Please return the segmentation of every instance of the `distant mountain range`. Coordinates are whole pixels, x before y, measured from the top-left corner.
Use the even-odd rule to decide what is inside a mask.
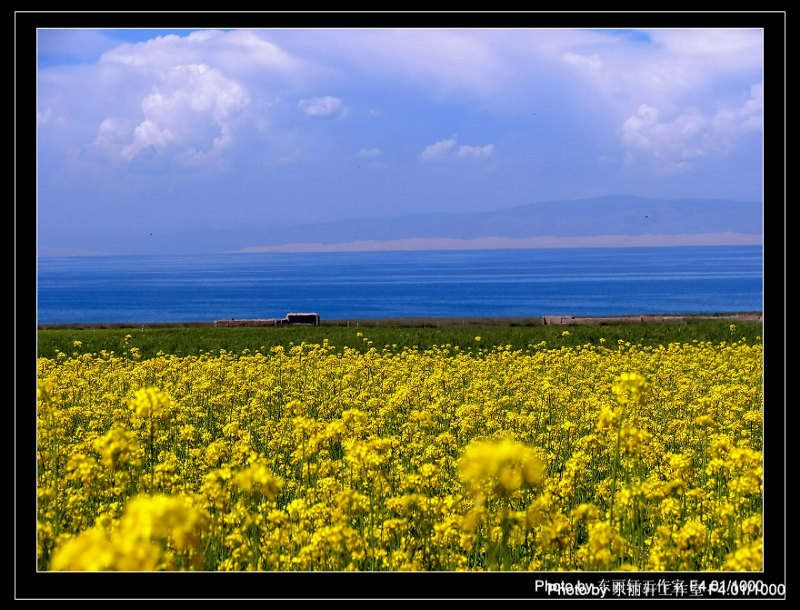
[[[762,203],[711,199],[656,199],[625,195],[614,195],[587,199],[550,201],[479,213],[437,213],[402,215],[378,218],[349,219],[287,226],[272,225],[266,213],[264,220],[253,218],[247,226],[195,229],[189,234],[182,228],[145,234],[95,236],[91,248],[61,244],[38,244],[39,256],[122,254],[181,254],[221,252],[415,250],[513,248],[588,247],[761,244],[763,230]]]
[[[357,250],[394,249],[417,249],[458,247],[458,243],[481,247],[548,247],[586,245],[613,245],[621,241],[626,245],[647,245],[650,238],[658,245],[670,245],[665,236],[679,236],[679,244],[759,243],[763,228],[762,203],[711,199],[654,199],[624,195],[614,195],[586,199],[553,201],[529,204],[491,212],[469,213],[428,213],[379,218],[341,220],[259,230],[249,236],[254,241],[235,251],[347,250],[350,243]]]

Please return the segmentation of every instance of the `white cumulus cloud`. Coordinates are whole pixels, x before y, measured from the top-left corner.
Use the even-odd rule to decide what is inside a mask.
[[[490,156],[494,150],[494,145],[489,144],[484,146],[479,146],[461,145],[455,152],[456,156],[463,157],[470,157],[481,158]]]
[[[472,158],[484,158],[492,155],[494,151],[494,145],[490,144],[481,146],[465,145],[456,146],[456,138],[444,139],[426,147],[420,155],[420,158],[424,161],[436,161],[446,159],[451,157]]]
[[[691,160],[709,155],[725,153],[733,146],[738,138],[750,132],[759,131],[763,128],[763,86],[759,84],[751,87],[749,98],[738,106],[724,106],[711,113],[704,113],[696,108],[689,108],[669,118],[659,109],[647,104],[641,104],[636,113],[625,120],[620,130],[621,140],[627,151],[629,161],[640,155],[653,159],[660,169],[687,169]]]
[[[735,79],[744,83],[760,81],[763,68],[763,32],[758,29],[660,29],[639,31],[635,38],[612,32],[594,34],[595,38],[566,50],[560,55],[563,64],[576,79],[575,100],[590,112],[606,118],[610,125],[616,125],[623,151],[628,159],[649,158],[660,169],[683,169],[690,166],[691,160],[732,151],[742,135],[762,128],[763,106],[761,100],[762,85],[753,85],[746,100],[747,88],[731,86]]]
[[[727,106],[719,109],[711,119],[709,133],[706,139],[710,146],[725,149],[732,145],[737,138],[750,132],[763,130],[763,82],[750,86],[750,97],[739,106]]]
[[[688,159],[702,155],[702,151],[697,144],[696,137],[705,127],[706,121],[698,114],[682,114],[671,120],[664,120],[659,110],[643,103],[639,108],[637,114],[628,118],[622,126],[621,131],[622,141],[629,151],[642,152],[653,157],[663,169],[675,170],[686,168]],[[629,152],[629,159],[633,158],[632,152]]]
[[[250,103],[250,97],[242,86],[205,64],[173,65],[162,72],[154,84],[155,91],[143,96],[140,105],[142,118],[130,132],[125,129],[124,121],[109,117],[101,123],[95,142],[109,152],[115,153],[125,161],[130,161],[141,151],[152,147],[159,153],[171,152],[188,160],[199,156],[218,154],[232,143],[232,122],[238,113]]]
[[[455,145],[456,139],[447,139],[428,146],[424,149],[420,156],[422,160],[431,161],[441,159],[448,155]]]
[[[305,99],[301,99],[298,104],[298,108],[305,114],[309,116],[318,117],[344,116],[346,109],[342,99],[331,96],[318,97]]]
[[[244,135],[252,142],[256,131],[263,137],[265,125],[271,125],[271,109],[288,87],[290,92],[302,78],[309,65],[270,42],[260,31],[240,30],[231,31],[205,30],[180,35],[168,34],[137,43],[118,44],[101,54],[97,63],[46,67],[40,70],[38,101],[39,125],[63,142],[72,137],[72,149],[93,160],[111,159],[128,163],[146,150],[148,158],[193,165],[199,162],[229,159],[244,142]],[[61,38],[51,40],[50,48],[65,44]],[[254,128],[246,132],[241,128],[246,121]]]

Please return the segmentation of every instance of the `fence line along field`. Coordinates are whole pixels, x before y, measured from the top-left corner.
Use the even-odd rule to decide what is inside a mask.
[[[41,331],[38,364],[38,558],[40,570],[381,571],[532,570],[748,571],[762,569],[762,498],[763,354],[759,324],[717,324],[676,341],[638,340],[624,333],[665,332],[594,327],[525,330],[463,329],[454,343],[428,341],[441,335],[379,329],[304,329],[307,338],[235,349],[182,346],[179,354],[140,345],[157,330],[112,330],[102,341],[93,330]],[[245,329],[262,339],[294,329]]]

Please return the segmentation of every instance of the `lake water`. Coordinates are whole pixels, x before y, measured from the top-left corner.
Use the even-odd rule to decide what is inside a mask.
[[[291,312],[316,312],[323,319],[410,317],[440,317],[576,315],[585,316],[679,313],[714,313],[763,310],[763,267],[761,246],[707,246],[701,247],[610,248],[330,253],[252,253],[176,256],[40,257],[37,262],[37,318],[39,324],[92,323],[206,322],[227,318],[280,318]]]

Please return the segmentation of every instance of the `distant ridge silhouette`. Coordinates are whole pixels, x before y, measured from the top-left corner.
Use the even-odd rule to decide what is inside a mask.
[[[335,244],[365,241],[383,241],[419,238],[437,238],[473,240],[487,237],[521,239],[536,237],[590,237],[608,235],[687,235],[723,233],[758,234],[762,232],[762,203],[712,199],[655,199],[624,195],[613,195],[579,200],[562,200],[528,204],[490,212],[413,214],[378,218],[341,220],[275,228],[267,226],[261,231],[254,230],[240,247],[302,243]]]

